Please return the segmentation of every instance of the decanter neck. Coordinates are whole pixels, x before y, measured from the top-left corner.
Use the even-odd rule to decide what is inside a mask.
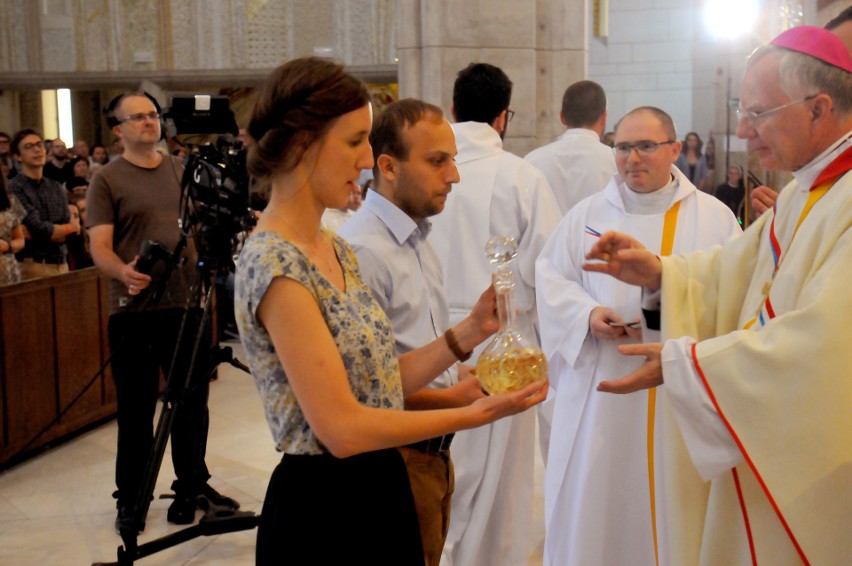
[[[501,332],[513,329],[514,326],[515,314],[513,287],[510,285],[496,287],[496,297],[498,316]]]

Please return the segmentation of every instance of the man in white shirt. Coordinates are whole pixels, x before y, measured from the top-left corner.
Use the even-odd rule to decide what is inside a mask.
[[[567,129],[556,141],[532,151],[524,158],[543,172],[552,189],[563,216],[578,202],[602,189],[617,171],[612,149],[600,141],[605,129],[607,117],[605,92],[601,86],[593,81],[583,80],[570,85],[563,95],[560,119]]]
[[[742,236],[708,252],[659,258],[628,235],[605,233],[587,256],[591,261],[583,269],[612,275],[626,282],[645,287],[645,308],[650,308],[655,291],[660,291],[662,343],[625,346],[621,353],[645,357],[645,363],[623,379],[599,384],[600,391],[627,393],[651,387],[666,391],[695,470],[710,484],[707,504],[688,506],[701,524],[668,521],[663,532],[671,553],[664,564],[842,564],[852,556],[849,495],[852,464],[852,355],[848,317],[852,309],[852,137],[852,59],[841,40],[829,31],[808,25],[789,29],[750,55],[742,82],[737,132],[765,169],[792,171],[794,179],[780,192],[776,206],[753,223]]]
[[[345,207],[341,208],[330,208],[326,209],[321,218],[321,223],[324,228],[332,232],[337,233],[342,225],[352,217],[362,204],[362,190],[359,184],[358,188],[353,188],[350,194],[349,201]]]
[[[432,228],[429,218],[441,212],[454,183],[458,182],[459,174],[453,159],[457,152],[451,127],[439,107],[414,99],[406,99],[391,104],[376,118],[370,135],[375,161],[375,183],[361,207],[339,230],[339,235],[347,240],[357,255],[361,276],[392,323],[397,354],[401,355],[434,340],[450,327],[440,262],[426,238]],[[427,566],[438,566],[447,532],[454,481],[449,449],[453,434],[399,448],[407,465],[418,516]],[[470,366],[458,366],[447,371],[426,388],[406,396],[404,405],[409,410],[464,406],[483,395],[476,378],[459,381],[458,374],[467,375]]]
[[[492,269],[484,254],[486,242],[494,236],[513,236],[518,244],[518,254],[513,266],[516,284],[514,288],[517,327],[528,339],[538,341],[535,320],[534,262],[559,219],[558,206],[543,174],[523,159],[503,150],[502,139],[512,114],[509,109],[512,83],[501,69],[485,63],[475,63],[460,71],[454,86],[453,113],[457,123],[453,125],[458,151],[456,159],[461,179],[441,214],[434,218],[430,240],[442,262],[451,325],[468,314],[482,291],[491,283]],[[452,449],[456,481],[449,532],[441,563],[459,566],[527,564],[532,511],[535,419],[534,413],[529,411],[477,429],[457,432]],[[474,361],[485,345],[474,350]]]
[[[721,244],[741,230],[731,211],[718,200],[697,190],[674,164],[681,148],[670,116],[656,107],[641,107],[626,114],[616,126],[614,151],[618,172],[602,191],[578,203],[565,217],[536,262],[536,286],[543,351],[548,358],[551,380],[551,397],[555,398],[548,466],[545,473],[545,564],[562,566],[598,563],[614,565],[655,564],[658,517],[654,510],[669,491],[656,471],[662,456],[672,457],[656,439],[668,424],[661,393],[648,396],[617,397],[598,394],[595,384],[638,367],[641,361],[619,355],[618,346],[648,339],[649,331],[640,328],[639,289],[606,276],[582,271],[584,256],[603,232],[617,229],[632,235],[657,253],[685,252]],[[691,472],[688,461],[682,467]]]

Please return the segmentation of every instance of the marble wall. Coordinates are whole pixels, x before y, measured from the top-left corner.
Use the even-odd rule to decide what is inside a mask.
[[[441,106],[449,115],[452,105],[452,89],[457,72],[472,62],[487,62],[502,68],[514,83],[511,107],[517,114],[508,129],[504,147],[521,155],[553,139],[562,129],[558,115],[559,103],[565,86],[584,77],[586,61],[585,20],[586,0],[538,0],[534,2],[518,2],[511,0],[400,0],[398,4],[397,33],[400,95],[418,97]]]
[[[591,39],[589,49],[589,79],[600,83],[605,89],[608,99],[608,129],[612,129],[616,121],[630,109],[644,105],[658,106],[671,114],[680,132],[693,129],[693,105],[703,106],[705,102],[693,100],[694,64],[693,38],[696,30],[696,12],[689,2],[674,0],[610,0],[608,37]]]
[[[314,54],[316,49],[350,65],[378,65],[395,63],[394,0],[39,0],[4,0],[4,9],[0,11],[0,68],[7,72],[85,72],[162,70],[272,68],[291,58]]]
[[[118,89],[143,87],[165,102],[157,77],[204,77],[204,71],[214,71],[227,88],[244,86],[239,77],[257,81],[265,72],[292,58],[314,54],[331,57],[351,66],[392,69],[396,62],[396,1],[390,0],[3,0],[0,23],[0,129],[13,130],[39,124],[39,113],[21,99],[39,88],[55,88],[67,85],[68,80],[77,80],[76,90],[100,91],[105,101]],[[181,81],[181,89],[202,89],[188,80]],[[99,129],[80,128],[82,134],[98,136]],[[112,80],[115,76],[122,77],[120,83]],[[210,79],[203,84],[210,90]]]
[[[709,132],[720,133],[726,130],[726,102],[728,98],[728,81],[730,76],[731,98],[737,98],[746,58],[755,47],[793,25],[822,25],[830,16],[817,13],[814,0],[764,0],[760,2],[759,18],[749,33],[733,41],[718,38],[705,24],[703,10],[705,2],[694,0],[609,0],[609,35],[604,38],[591,38],[589,42],[589,78],[602,84],[607,91],[609,104],[609,129],[627,111],[637,106],[649,104],[661,107],[672,115],[680,133],[695,131],[706,137]],[[844,0],[838,0],[826,12],[838,12]]]

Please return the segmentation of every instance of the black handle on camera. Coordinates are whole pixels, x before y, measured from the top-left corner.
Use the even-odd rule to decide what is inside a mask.
[[[136,264],[136,270],[142,274],[150,275],[154,265],[161,261],[167,261],[171,259],[171,254],[160,242],[153,240],[147,240],[142,243],[138,254],[139,258]]]

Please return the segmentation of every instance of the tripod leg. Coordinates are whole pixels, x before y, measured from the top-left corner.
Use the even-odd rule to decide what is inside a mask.
[[[150,450],[142,479],[132,508],[132,518],[126,526],[126,530],[137,534],[143,530],[166,448],[180,400],[190,380],[190,375],[180,376],[170,370],[167,380],[166,391],[163,401],[163,406]],[[171,367],[173,371],[175,367],[174,360],[183,355],[175,345],[183,343],[184,336],[199,336],[200,329],[189,314],[191,309],[187,306],[182,312],[177,338],[171,343],[174,350]],[[147,314],[157,321],[150,330],[151,334],[163,333],[164,328],[173,328],[177,320],[176,315],[167,311],[157,311]],[[192,305],[198,301],[192,298],[200,287],[196,281],[186,305]],[[195,338],[192,343],[198,344],[201,338]],[[195,355],[197,349],[193,348],[191,355]],[[201,277],[196,273],[196,280]],[[191,361],[189,371],[193,365]]]
[[[197,496],[204,490],[210,475],[205,463],[207,437],[209,425],[208,401],[210,384],[209,377],[211,361],[211,333],[203,312],[194,308],[189,315],[192,327],[198,330],[192,334],[184,334],[180,347],[183,353],[175,358],[172,374],[179,376],[189,375],[190,380],[183,384],[178,383],[178,389],[169,391],[168,395],[179,404],[181,410],[176,413],[171,434],[172,458],[177,478],[172,487],[175,493],[175,501],[169,509],[168,520],[174,524],[187,524],[193,521],[198,507]]]
[[[209,384],[207,377],[211,363],[209,330],[206,326],[213,289],[211,278],[204,287],[205,277],[212,278],[212,273],[197,271],[192,289],[181,319],[177,338],[169,343],[176,345],[169,369],[162,409],[142,481],[133,508],[133,519],[129,526],[120,531],[124,545],[118,549],[118,564],[133,564],[134,560],[198,536],[254,528],[258,519],[251,513],[234,512],[240,504],[215,492],[204,494],[208,499],[214,495],[216,500],[228,500],[224,510],[229,518],[225,521],[209,521],[141,546],[137,544],[138,534],[144,526],[168,439],[182,407],[189,397],[199,404],[191,407],[201,420],[197,423],[192,415],[187,415],[187,433],[192,433],[192,426],[203,428],[203,438],[197,438],[199,430],[195,430],[196,442],[189,454],[195,467],[190,470],[193,502],[192,512],[193,518],[198,495],[210,476],[203,461],[206,448],[207,416],[206,406]],[[204,309],[200,312],[190,307],[198,302],[202,288],[208,289]],[[216,517],[214,510],[208,508],[208,515]],[[152,329],[152,333],[163,332],[161,328]],[[188,353],[185,344],[192,345]],[[179,460],[175,460],[177,473]]]

